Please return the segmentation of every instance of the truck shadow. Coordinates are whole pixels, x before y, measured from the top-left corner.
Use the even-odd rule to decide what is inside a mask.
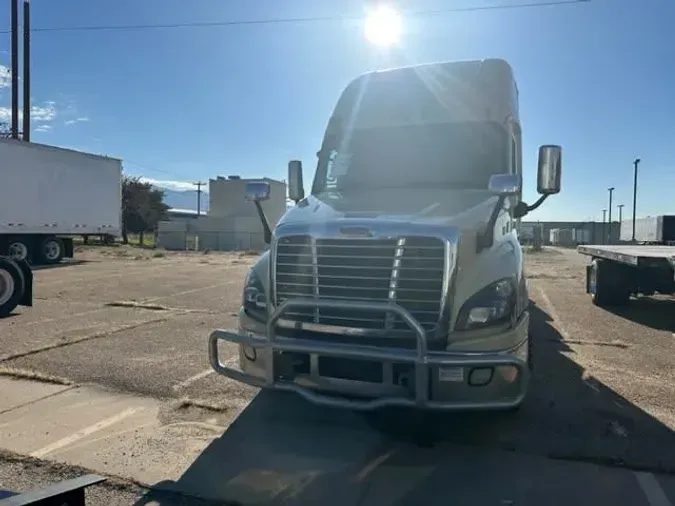
[[[569,478],[554,478],[544,483],[534,477],[546,461],[543,457],[655,471],[675,472],[675,434],[667,426],[591,376],[573,360],[574,353],[557,330],[551,317],[536,304],[531,304],[531,330],[536,360],[530,394],[518,413],[484,413],[422,416],[406,410],[391,410],[374,418],[350,412],[318,408],[293,395],[261,392],[222,435],[213,441],[177,480],[157,483],[155,489],[237,504],[355,504],[366,495],[380,494],[372,504],[446,504],[450,488],[456,503],[484,503],[475,499],[504,487],[504,482],[525,494],[528,504],[543,486],[540,504],[551,498],[551,488],[560,487],[561,498],[570,493]],[[574,480],[573,489],[587,491],[597,486],[591,473],[585,471]],[[152,491],[136,504],[175,504]],[[625,493],[623,482],[604,489],[603,493]]]
[[[631,299],[630,303],[624,306],[616,307],[604,308],[613,314],[634,322],[657,330],[675,332],[675,300],[671,299],[650,297],[640,297],[636,299]]]

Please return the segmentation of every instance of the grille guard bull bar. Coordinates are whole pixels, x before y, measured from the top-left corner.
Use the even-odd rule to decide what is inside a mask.
[[[315,404],[365,411],[389,407],[413,407],[437,410],[461,410],[506,409],[518,406],[524,399],[529,378],[529,370],[525,362],[509,354],[503,353],[457,353],[428,351],[425,330],[409,311],[399,305],[381,302],[362,302],[298,298],[285,300],[269,315],[266,330],[266,338],[221,329],[215,330],[209,336],[209,357],[212,368],[218,373],[231,379],[258,387],[295,392]],[[264,379],[244,372],[240,369],[226,366],[220,361],[218,347],[219,340],[268,351],[308,353],[341,358],[363,359],[414,364],[416,392],[415,399],[400,397],[385,397],[370,399],[351,399],[322,394],[309,388],[286,381],[276,379],[274,361],[269,353],[266,363]],[[290,308],[301,309],[313,308],[392,312],[400,316],[416,335],[416,350],[337,344],[285,337],[278,339],[274,330],[278,321]],[[512,399],[507,401],[473,402],[460,401],[440,402],[429,399],[429,369],[433,366],[491,367],[512,366],[518,370],[519,394]]]

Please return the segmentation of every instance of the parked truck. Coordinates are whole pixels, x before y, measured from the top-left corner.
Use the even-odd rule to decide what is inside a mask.
[[[73,257],[73,236],[119,236],[121,226],[121,160],[52,146],[3,138],[0,142],[0,157],[3,167],[0,189],[0,254],[16,260],[25,260],[32,263],[57,264],[65,257]]]
[[[527,392],[532,362],[527,289],[522,252],[515,228],[515,222],[560,190],[561,147],[553,145],[539,147],[538,184],[539,199],[531,206],[522,201],[522,147],[517,88],[510,65],[501,59],[427,64],[367,73],[350,82],[340,97],[326,128],[310,193],[305,197],[300,161],[289,162],[289,195],[296,203],[271,231],[259,204],[270,195],[265,182],[248,185],[247,196],[258,208],[270,247],[251,268],[244,282],[238,329],[212,331],[208,344],[212,368],[227,377],[259,387],[296,392],[316,404],[368,410],[391,406],[406,406],[432,410],[517,409]],[[224,365],[217,352],[220,340],[239,344],[239,366]]]

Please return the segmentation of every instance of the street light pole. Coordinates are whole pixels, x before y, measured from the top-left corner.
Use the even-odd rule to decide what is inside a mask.
[[[613,192],[615,189],[614,187],[610,187],[609,189],[608,187],[609,196],[608,217],[609,227],[608,240],[608,244],[612,244],[612,200]]]
[[[607,236],[606,235],[606,216],[607,210],[605,209],[602,210],[603,214],[603,222],[602,231],[603,241],[605,241]]]
[[[618,213],[619,219],[619,227],[621,230],[622,216],[622,210],[624,206],[624,204],[620,204],[617,206],[618,208],[619,215]]]
[[[633,197],[633,206],[632,229],[632,241],[635,242],[636,222],[636,206],[637,184],[638,170],[638,166],[640,162],[640,158],[636,158],[633,163],[634,165],[634,174]]]

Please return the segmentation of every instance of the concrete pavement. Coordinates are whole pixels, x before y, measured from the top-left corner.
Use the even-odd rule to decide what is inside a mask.
[[[116,496],[113,488],[100,488],[108,504],[174,504],[186,494],[253,504],[359,503],[364,504],[448,504],[556,504],[572,501],[582,504],[608,503],[668,506],[675,503],[672,477],[675,473],[675,366],[675,342],[659,302],[639,301],[623,313],[611,313],[592,306],[583,292],[583,257],[567,250],[528,257],[536,365],[531,394],[521,412],[512,417],[492,414],[433,417],[422,421],[408,413],[394,412],[372,417],[312,407],[297,397],[264,393],[211,374],[206,354],[206,337],[212,328],[232,326],[240,298],[240,284],[252,258],[214,254],[134,260],[85,258],[83,264],[36,271],[36,305],[0,322],[0,406],[0,448],[27,459],[0,456],[0,488],[22,488],[9,470],[24,465],[26,475],[48,479],[55,462],[119,476],[127,491]],[[166,492],[160,499],[148,496],[148,487]]]
[[[317,408],[292,395],[260,394],[230,425],[225,418],[203,421],[170,421],[162,417],[162,404],[156,399],[112,392],[96,387],[61,386],[0,377],[0,447],[17,454],[64,463],[138,483],[135,494],[149,495],[148,488],[208,499],[244,504],[335,505],[354,504],[371,505],[456,504],[600,504],[666,506],[675,501],[675,478],[591,464],[551,459],[523,453],[458,444],[440,440],[424,446],[374,430],[361,415]]]

